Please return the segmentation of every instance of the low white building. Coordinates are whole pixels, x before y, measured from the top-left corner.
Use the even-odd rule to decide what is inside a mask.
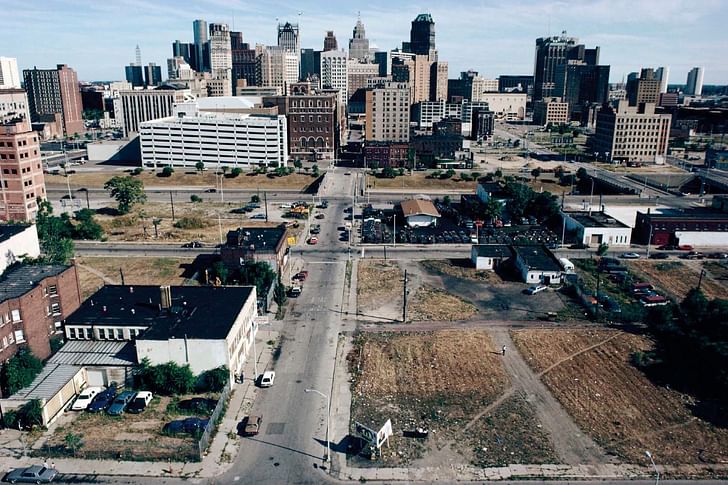
[[[195,375],[224,365],[229,369],[231,381],[241,371],[249,355],[257,329],[257,299],[255,287],[130,286],[108,285],[100,289],[86,300],[81,307],[63,322],[66,340],[126,341],[135,340],[137,362],[147,357],[152,365],[174,362],[180,365],[188,364]]]
[[[506,245],[494,244],[482,244],[478,245],[473,245],[471,249],[471,260],[477,270],[496,270],[500,264],[511,258],[513,254],[510,248]]]
[[[30,257],[35,258],[39,256],[40,252],[39,242],[36,227],[35,225],[17,224],[4,224],[0,226],[0,274],[10,265],[20,260],[24,257]]]
[[[441,216],[431,201],[424,199],[407,199],[400,203],[402,212],[409,227],[431,227],[437,225],[438,220]]]
[[[515,254],[515,265],[521,276],[524,282],[534,284],[543,284],[548,285],[561,283],[563,270],[559,262],[551,252],[544,246],[513,246],[513,250]]]
[[[566,230],[572,232],[576,232],[576,241],[589,246],[598,246],[603,243],[613,246],[630,246],[631,240],[632,228],[603,212],[595,212],[579,211],[577,212],[562,212],[562,216],[564,221]]]
[[[494,113],[496,119],[503,119],[509,121],[524,120],[526,112],[527,93],[482,93],[478,101],[487,103],[490,111]]]
[[[176,116],[140,123],[140,140],[142,161],[145,166],[162,167],[167,165],[193,168],[200,160],[209,167],[248,168],[261,166],[284,167],[288,159],[287,124],[286,117],[282,115],[249,114],[201,111],[196,108],[184,105],[188,108],[183,111],[176,107]]]

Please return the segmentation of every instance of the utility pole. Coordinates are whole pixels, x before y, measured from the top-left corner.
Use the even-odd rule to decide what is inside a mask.
[[[171,205],[172,219],[174,222],[175,218],[174,203],[172,191],[170,190],[169,192]]]
[[[699,277],[699,279],[697,287],[698,292],[699,291],[701,287],[702,280],[705,273],[705,270],[703,269],[702,268]]]
[[[121,281],[121,285],[124,286],[125,286],[124,275],[123,270],[120,266],[119,270]]]
[[[85,191],[85,193],[87,204],[87,209],[90,209],[90,204],[88,190],[87,188]]]
[[[407,306],[407,271],[405,268],[404,274],[403,295],[403,310],[402,322],[406,324],[407,318],[406,312]]]
[[[268,192],[264,191],[264,198],[265,212],[266,222],[268,222],[268,210],[267,197],[267,193]]]
[[[653,228],[652,224],[650,224],[649,231],[649,233],[647,245],[646,255],[649,259],[650,253],[650,247],[652,236]]]
[[[597,282],[595,300],[595,321],[598,321],[599,303],[599,297],[600,281],[600,277],[598,273],[597,275]]]

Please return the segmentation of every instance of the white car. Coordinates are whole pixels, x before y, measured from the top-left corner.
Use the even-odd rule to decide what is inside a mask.
[[[92,401],[95,396],[104,390],[100,387],[88,387],[81,392],[73,404],[71,408],[74,411],[78,411],[85,410]]]
[[[640,259],[640,255],[636,253],[632,252],[628,252],[626,253],[622,253],[620,257],[624,259]]]
[[[270,387],[273,385],[275,378],[275,372],[273,371],[265,371],[262,375],[260,381],[260,387]]]
[[[544,285],[534,285],[525,290],[527,294],[532,295],[533,295],[542,291],[546,290],[548,287]]]

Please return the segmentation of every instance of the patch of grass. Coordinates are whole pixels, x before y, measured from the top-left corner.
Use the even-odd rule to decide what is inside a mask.
[[[417,290],[413,297],[408,303],[408,317],[410,321],[427,320],[445,320],[449,321],[466,320],[473,316],[477,312],[477,308],[471,303],[442,289],[425,285]]]
[[[200,216],[192,215],[190,216],[185,216],[178,219],[173,225],[175,227],[179,229],[200,229],[205,228],[211,225],[210,221]]]

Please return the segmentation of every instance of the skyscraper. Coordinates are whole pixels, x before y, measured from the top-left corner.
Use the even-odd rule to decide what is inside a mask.
[[[334,31],[327,31],[324,38],[323,51],[325,52],[338,50],[338,43],[334,33]]]
[[[630,79],[626,85],[627,97],[631,106],[637,106],[644,103],[650,103],[657,104],[659,98],[661,81],[655,77],[655,71],[651,68],[642,68],[638,78]]]
[[[133,87],[144,87],[144,79],[143,66],[133,63],[125,67],[125,77],[128,82],[132,84]]]
[[[210,23],[210,38],[209,42],[210,60],[210,69],[214,80],[220,81],[221,93],[224,96],[232,96],[232,62],[231,35],[228,25],[223,23]]]
[[[685,94],[690,95],[700,96],[702,93],[703,81],[704,73],[702,67],[695,67],[690,70],[687,77],[687,81],[686,85]]]
[[[252,86],[257,84],[256,69],[256,54],[255,49],[251,49],[248,43],[243,42],[243,36],[242,32],[231,31],[231,40],[232,70],[233,82],[233,86],[237,85],[238,81],[245,80],[247,85]]]
[[[426,13],[424,14],[419,14],[412,22],[411,26],[409,48],[403,50],[417,54],[425,55],[429,55],[431,51],[435,50],[435,24],[430,14]]]
[[[278,24],[277,35],[277,45],[285,50],[293,52],[300,53],[300,41],[298,24],[291,24],[289,21],[284,24]]]
[[[144,82],[146,86],[157,86],[162,83],[161,66],[158,66],[154,63],[150,63],[146,66],[144,66]]]
[[[660,93],[666,93],[669,79],[669,75],[670,67],[659,67],[655,72],[655,78],[660,80]]]
[[[353,35],[349,42],[349,59],[357,59],[362,61],[366,61],[370,60],[369,41],[366,37],[364,25],[359,18],[353,30]]]
[[[193,29],[196,64],[196,71],[201,72],[207,70],[209,66],[207,65],[205,53],[205,45],[207,44],[208,34],[207,21],[200,19],[193,21]]]
[[[560,36],[554,36],[546,38],[537,38],[536,43],[536,50],[534,72],[534,87],[533,100],[537,101],[546,97],[563,96],[563,92],[558,92],[557,85],[564,86],[565,69],[561,67],[572,61],[581,61],[582,64],[595,65],[599,64],[599,47],[592,49],[586,49],[584,45],[577,45],[578,39],[573,37],[567,37],[565,32]]]
[[[66,65],[57,65],[57,69],[39,69],[35,68],[23,71],[25,88],[28,94],[29,106],[32,122],[52,123],[56,125],[59,132],[67,136],[83,133],[84,127],[82,116],[82,102],[76,72]]]
[[[299,58],[295,53],[278,46],[272,46],[256,45],[256,72],[257,78],[261,86],[268,87],[272,86],[281,88],[281,92],[286,92],[288,85],[297,82],[299,74]]]
[[[194,43],[184,43],[176,39],[172,45],[173,57],[182,57],[186,63],[190,65],[193,69],[197,70],[197,61],[195,45]]]
[[[140,66],[142,65],[141,56],[141,51],[139,46],[137,43],[135,50],[135,60],[136,64]]]
[[[348,57],[346,53],[342,51],[330,51],[321,53],[321,64],[320,68],[321,76],[321,84],[323,89],[337,89],[339,94],[338,101],[343,107],[348,100]]]
[[[17,62],[16,58],[0,57],[0,89],[19,89],[21,86]]]

